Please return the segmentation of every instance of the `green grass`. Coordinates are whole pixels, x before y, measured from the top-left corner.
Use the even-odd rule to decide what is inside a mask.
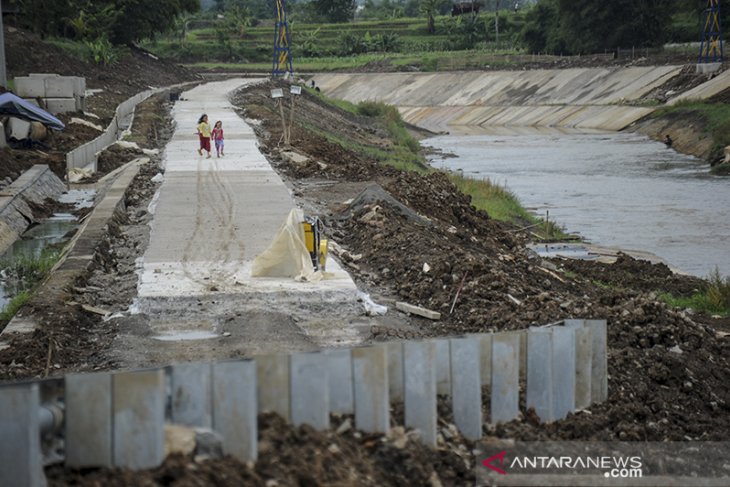
[[[56,263],[60,257],[60,250],[50,247],[43,250],[39,256],[20,256],[13,259],[14,260],[0,262],[0,268],[5,269],[6,273],[9,277],[13,281],[18,292],[4,308],[0,312],[0,323],[7,323],[27,301],[35,288],[50,271]]]
[[[332,99],[321,93],[308,89],[309,93],[332,106],[355,115],[377,118],[389,134],[394,143],[393,147],[384,149],[361,144],[347,138],[319,128],[309,123],[303,124],[304,128],[323,137],[332,143],[337,144],[346,149],[372,158],[383,164],[391,166],[401,170],[414,171],[424,174],[433,171],[426,163],[421,153],[421,145],[407,129],[397,109],[393,106],[378,102],[367,101],[356,104],[341,100]],[[535,233],[544,241],[562,240],[568,237],[561,227],[552,222],[547,222],[528,212],[521,204],[516,196],[506,188],[494,184],[487,179],[479,180],[465,177],[455,174],[449,174],[450,181],[463,193],[471,196],[473,205],[478,209],[486,211],[491,218],[524,226],[534,227]]]
[[[723,149],[730,144],[730,105],[723,103],[716,103],[702,102],[694,100],[687,100],[678,103],[674,106],[662,108],[653,113],[652,117],[656,118],[663,117],[669,117],[676,115],[701,118],[707,123],[707,131],[713,136],[713,149],[710,159],[718,157]]]
[[[538,219],[524,209],[515,195],[509,190],[493,183],[488,179],[479,180],[465,177],[455,174],[450,174],[449,177],[452,183],[462,192],[472,197],[472,204],[478,209],[486,211],[491,217],[497,220],[511,222],[520,221],[533,223],[537,223]]]
[[[27,302],[30,297],[30,293],[27,291],[23,291],[18,294],[9,301],[4,308],[0,312],[0,323],[6,323],[10,321],[24,304]]]
[[[699,292],[689,297],[677,297],[667,293],[663,293],[659,294],[659,298],[670,306],[677,308],[685,309],[689,308],[695,311],[726,317],[730,315],[730,277],[722,277],[716,268],[708,277],[706,288]]]

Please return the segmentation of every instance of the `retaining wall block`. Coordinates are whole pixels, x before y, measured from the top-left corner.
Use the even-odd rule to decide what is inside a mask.
[[[404,399],[405,421],[405,426],[416,429],[420,431],[422,442],[435,448],[437,441],[436,425],[437,421],[436,396],[436,344],[432,341],[408,341],[403,344],[405,401]]]
[[[432,341],[435,343],[436,351],[436,369],[437,393],[441,395],[447,395],[451,393],[450,376],[451,378],[450,365],[450,347],[448,339],[437,339]]]
[[[450,339],[451,391],[453,416],[455,424],[465,438],[472,440],[479,440],[482,436],[482,402],[480,370],[480,352],[481,344],[479,338],[475,337]]]
[[[18,140],[22,140],[27,138],[30,132],[31,123],[25,120],[13,117],[9,117],[7,124],[7,127],[10,133],[9,132],[8,138],[13,138]]]
[[[45,88],[45,98],[69,98],[73,99],[76,89],[76,81],[73,77],[57,76],[44,78]]]
[[[324,352],[327,356],[329,375],[329,396],[330,412],[345,414],[352,414],[355,410],[355,406],[353,384],[353,362],[352,351],[349,349],[331,349]]]
[[[519,368],[520,380],[526,380],[527,368],[527,338],[528,330],[522,330],[518,332],[520,339],[520,348],[519,352],[520,362]]]
[[[212,428],[212,371],[210,363],[187,363],[185,364],[176,364],[170,368],[171,398],[171,419],[173,423],[194,427]]]
[[[575,329],[568,327],[552,327],[552,348],[553,412],[556,419],[562,419],[575,410],[575,388],[576,366],[576,348]]]
[[[113,414],[113,457],[115,466],[138,470],[158,467],[164,460],[165,433],[164,432],[166,395],[164,370],[158,370],[117,373],[112,376]]]
[[[42,78],[31,76],[26,77],[14,77],[15,94],[20,97],[24,98],[26,97],[35,99],[36,97],[45,98],[45,86],[44,79]]]
[[[492,343],[493,333],[486,333],[484,334],[475,334],[474,337],[478,338],[480,346],[480,378],[482,386],[490,386],[491,382],[491,371],[492,349]]]
[[[45,98],[46,109],[50,114],[71,113],[77,111],[77,104],[76,99],[72,97],[66,98],[55,97],[53,98]]]
[[[39,411],[40,404],[38,383],[0,386],[0,486],[17,486],[42,487],[46,485],[46,481],[43,469],[40,440]]]
[[[592,399],[592,376],[593,350],[592,333],[590,329],[586,327],[586,320],[580,319],[566,319],[563,326],[575,329],[576,337],[576,380],[575,405],[576,409],[584,409],[591,405]]]
[[[256,357],[258,412],[265,412],[270,411],[278,414],[286,420],[290,421],[290,373],[289,356],[282,354],[276,354]]]
[[[385,433],[390,429],[388,382],[387,352],[386,346],[379,346],[356,348],[352,350],[352,371],[355,406],[355,422],[358,429],[366,432],[379,433]]]
[[[553,405],[552,350],[552,334],[549,329],[541,328],[530,329],[527,338],[527,372],[526,395],[526,408],[533,407],[540,420],[546,422],[554,421]]]
[[[329,384],[327,362],[327,356],[319,352],[310,353],[295,353],[290,356],[290,403],[291,421],[296,426],[307,424],[318,430],[328,430],[330,425],[329,416]]]
[[[491,407],[490,421],[494,423],[511,421],[519,415],[519,363],[520,337],[519,333],[509,332],[511,333],[498,333],[493,336],[492,343],[492,356]]]
[[[95,373],[93,374],[70,374],[65,376],[65,428],[66,466],[74,468],[95,467],[113,467],[113,439],[112,375],[108,373]]]
[[[608,399],[608,392],[607,351],[607,320],[586,320],[586,327],[591,330],[592,340],[592,366],[591,389],[591,397],[592,403],[599,403]]]
[[[404,398],[403,371],[403,343],[399,341],[395,342],[389,342],[385,344],[387,348],[388,358],[388,374],[389,396],[392,401],[402,401]]]
[[[223,453],[234,457],[244,462],[257,460],[257,440],[258,434],[257,415],[256,380],[257,371],[256,364],[253,360],[222,362],[213,364],[213,429],[223,436]]]

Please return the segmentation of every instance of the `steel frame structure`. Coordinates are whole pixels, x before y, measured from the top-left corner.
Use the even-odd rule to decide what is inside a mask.
[[[272,71],[272,77],[283,76],[287,74],[293,75],[292,59],[290,50],[291,36],[290,30],[287,19],[284,0],[275,0],[276,14],[274,47]]]
[[[708,4],[703,14],[705,22],[701,42],[699,61],[700,64],[724,62],[724,49],[721,24],[720,7],[720,0],[708,0]]]

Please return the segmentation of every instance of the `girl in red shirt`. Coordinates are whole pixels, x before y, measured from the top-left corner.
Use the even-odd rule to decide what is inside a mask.
[[[222,126],[222,121],[217,121],[214,126],[211,135],[215,143],[216,152],[218,157],[224,156],[224,138]]]

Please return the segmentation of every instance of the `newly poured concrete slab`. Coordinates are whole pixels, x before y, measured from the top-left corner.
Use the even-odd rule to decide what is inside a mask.
[[[195,299],[210,299],[219,304],[217,313],[235,313],[255,308],[289,314],[288,307],[310,303],[322,309],[342,310],[356,307],[356,287],[349,275],[331,258],[327,261],[327,277],[317,282],[298,282],[291,278],[251,278],[253,259],[268,247],[295,204],[289,190],[259,150],[254,130],[236,112],[228,98],[237,88],[259,81],[235,79],[202,85],[182,94],[172,111],[176,129],[163,154],[164,180],[150,208],[154,216],[151,226],[150,242],[139,267],[138,298],[135,311],[168,319],[176,315],[174,326],[185,328],[179,321],[202,312]],[[217,158],[214,147],[211,159],[198,154],[197,121],[203,113],[208,114],[210,126],[221,120],[225,136],[225,156]],[[328,338],[340,335],[327,331]],[[347,327],[339,324],[344,333]]]

